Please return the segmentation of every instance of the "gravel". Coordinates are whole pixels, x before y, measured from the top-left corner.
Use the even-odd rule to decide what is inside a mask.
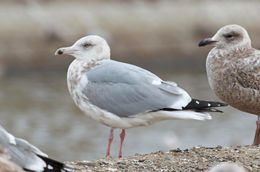
[[[137,154],[133,156],[126,157],[120,158],[115,158],[107,157],[103,159],[91,161],[67,162],[65,163],[75,168],[77,172],[85,171],[89,172],[96,171],[105,171],[109,172],[118,171],[135,171],[139,172],[143,171],[147,172],[154,171],[170,171],[179,172],[188,171],[192,172],[199,171],[206,171],[212,167],[222,162],[233,162],[238,164],[244,167],[247,171],[251,171],[255,172],[260,171],[260,146],[236,146],[226,147],[219,146],[215,147],[196,147],[189,149],[182,150],[178,149],[171,150],[168,152],[156,152],[148,154],[143,155]]]

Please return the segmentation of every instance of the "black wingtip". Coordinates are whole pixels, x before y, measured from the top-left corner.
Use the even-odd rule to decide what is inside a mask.
[[[213,108],[227,106],[229,105],[221,102],[219,102],[207,101],[195,99],[191,99],[193,100],[185,107],[183,108],[186,109],[192,109],[199,110],[208,109],[206,110]],[[219,110],[216,111],[216,108],[214,112],[219,112]]]
[[[215,105],[217,105],[214,107],[220,107],[227,106],[229,105],[221,102],[211,102]]]
[[[40,157],[46,164],[46,167],[45,167],[43,172],[72,172],[71,167],[69,167],[63,163],[55,160],[51,159],[50,158],[39,155],[36,156]]]

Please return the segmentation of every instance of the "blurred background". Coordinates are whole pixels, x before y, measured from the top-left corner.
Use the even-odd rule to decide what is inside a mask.
[[[78,39],[86,35],[95,34],[103,36],[108,42],[111,47],[113,59],[138,65],[152,71],[163,79],[177,82],[179,86],[185,89],[193,97],[201,99],[218,100],[209,88],[205,71],[205,60],[210,48],[198,48],[197,44],[203,38],[212,36],[219,28],[227,24],[240,24],[248,30],[254,48],[260,48],[260,24],[259,20],[260,12],[260,1],[246,0],[150,0],[73,0],[0,0],[0,123],[10,132],[16,136],[26,139],[54,158],[61,160],[90,160],[104,157],[109,133],[108,128],[86,117],[74,104],[67,91],[66,78],[66,71],[73,58],[64,56],[54,56],[55,50],[60,47],[71,45]],[[223,109],[224,114],[213,114],[213,120],[204,122],[196,121],[166,121],[151,126],[132,129],[127,130],[123,155],[132,155],[136,153],[148,153],[161,150],[165,151],[178,147],[183,149],[198,145],[209,146],[223,145],[222,146],[251,144],[253,140],[256,117],[228,107]],[[118,129],[112,147],[112,156],[116,157],[119,149],[119,131]]]

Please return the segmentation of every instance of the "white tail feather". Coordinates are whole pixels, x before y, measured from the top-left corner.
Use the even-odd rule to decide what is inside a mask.
[[[149,112],[128,117],[122,118],[118,118],[120,117],[114,115],[110,116],[116,118],[107,118],[106,122],[109,127],[113,126],[113,128],[120,128],[124,129],[136,127],[149,125],[165,120],[177,120],[181,119],[186,120],[192,119],[193,120],[209,120],[213,118],[207,113],[203,112],[196,112],[189,110],[183,110],[181,111],[163,111]],[[110,119],[112,120],[107,120]]]
[[[184,110],[182,111],[160,111],[156,112],[163,118],[170,119],[185,119],[183,120],[187,119],[200,120],[211,120],[212,118],[210,114],[203,112],[197,112],[189,110]]]

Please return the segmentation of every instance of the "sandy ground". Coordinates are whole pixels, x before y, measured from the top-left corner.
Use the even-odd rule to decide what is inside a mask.
[[[222,162],[234,162],[244,167],[247,171],[251,171],[256,172],[260,170],[260,147],[254,146],[239,146],[225,147],[219,146],[214,148],[204,147],[195,147],[191,149],[182,150],[178,149],[172,150],[166,153],[161,152],[157,152],[143,155],[137,154],[133,156],[121,158],[122,159],[108,157],[103,159],[92,161],[70,162],[66,163],[78,169],[77,172],[82,171],[89,171],[87,172],[96,171],[141,171],[173,171],[177,172],[186,171],[206,171],[218,164]]]

